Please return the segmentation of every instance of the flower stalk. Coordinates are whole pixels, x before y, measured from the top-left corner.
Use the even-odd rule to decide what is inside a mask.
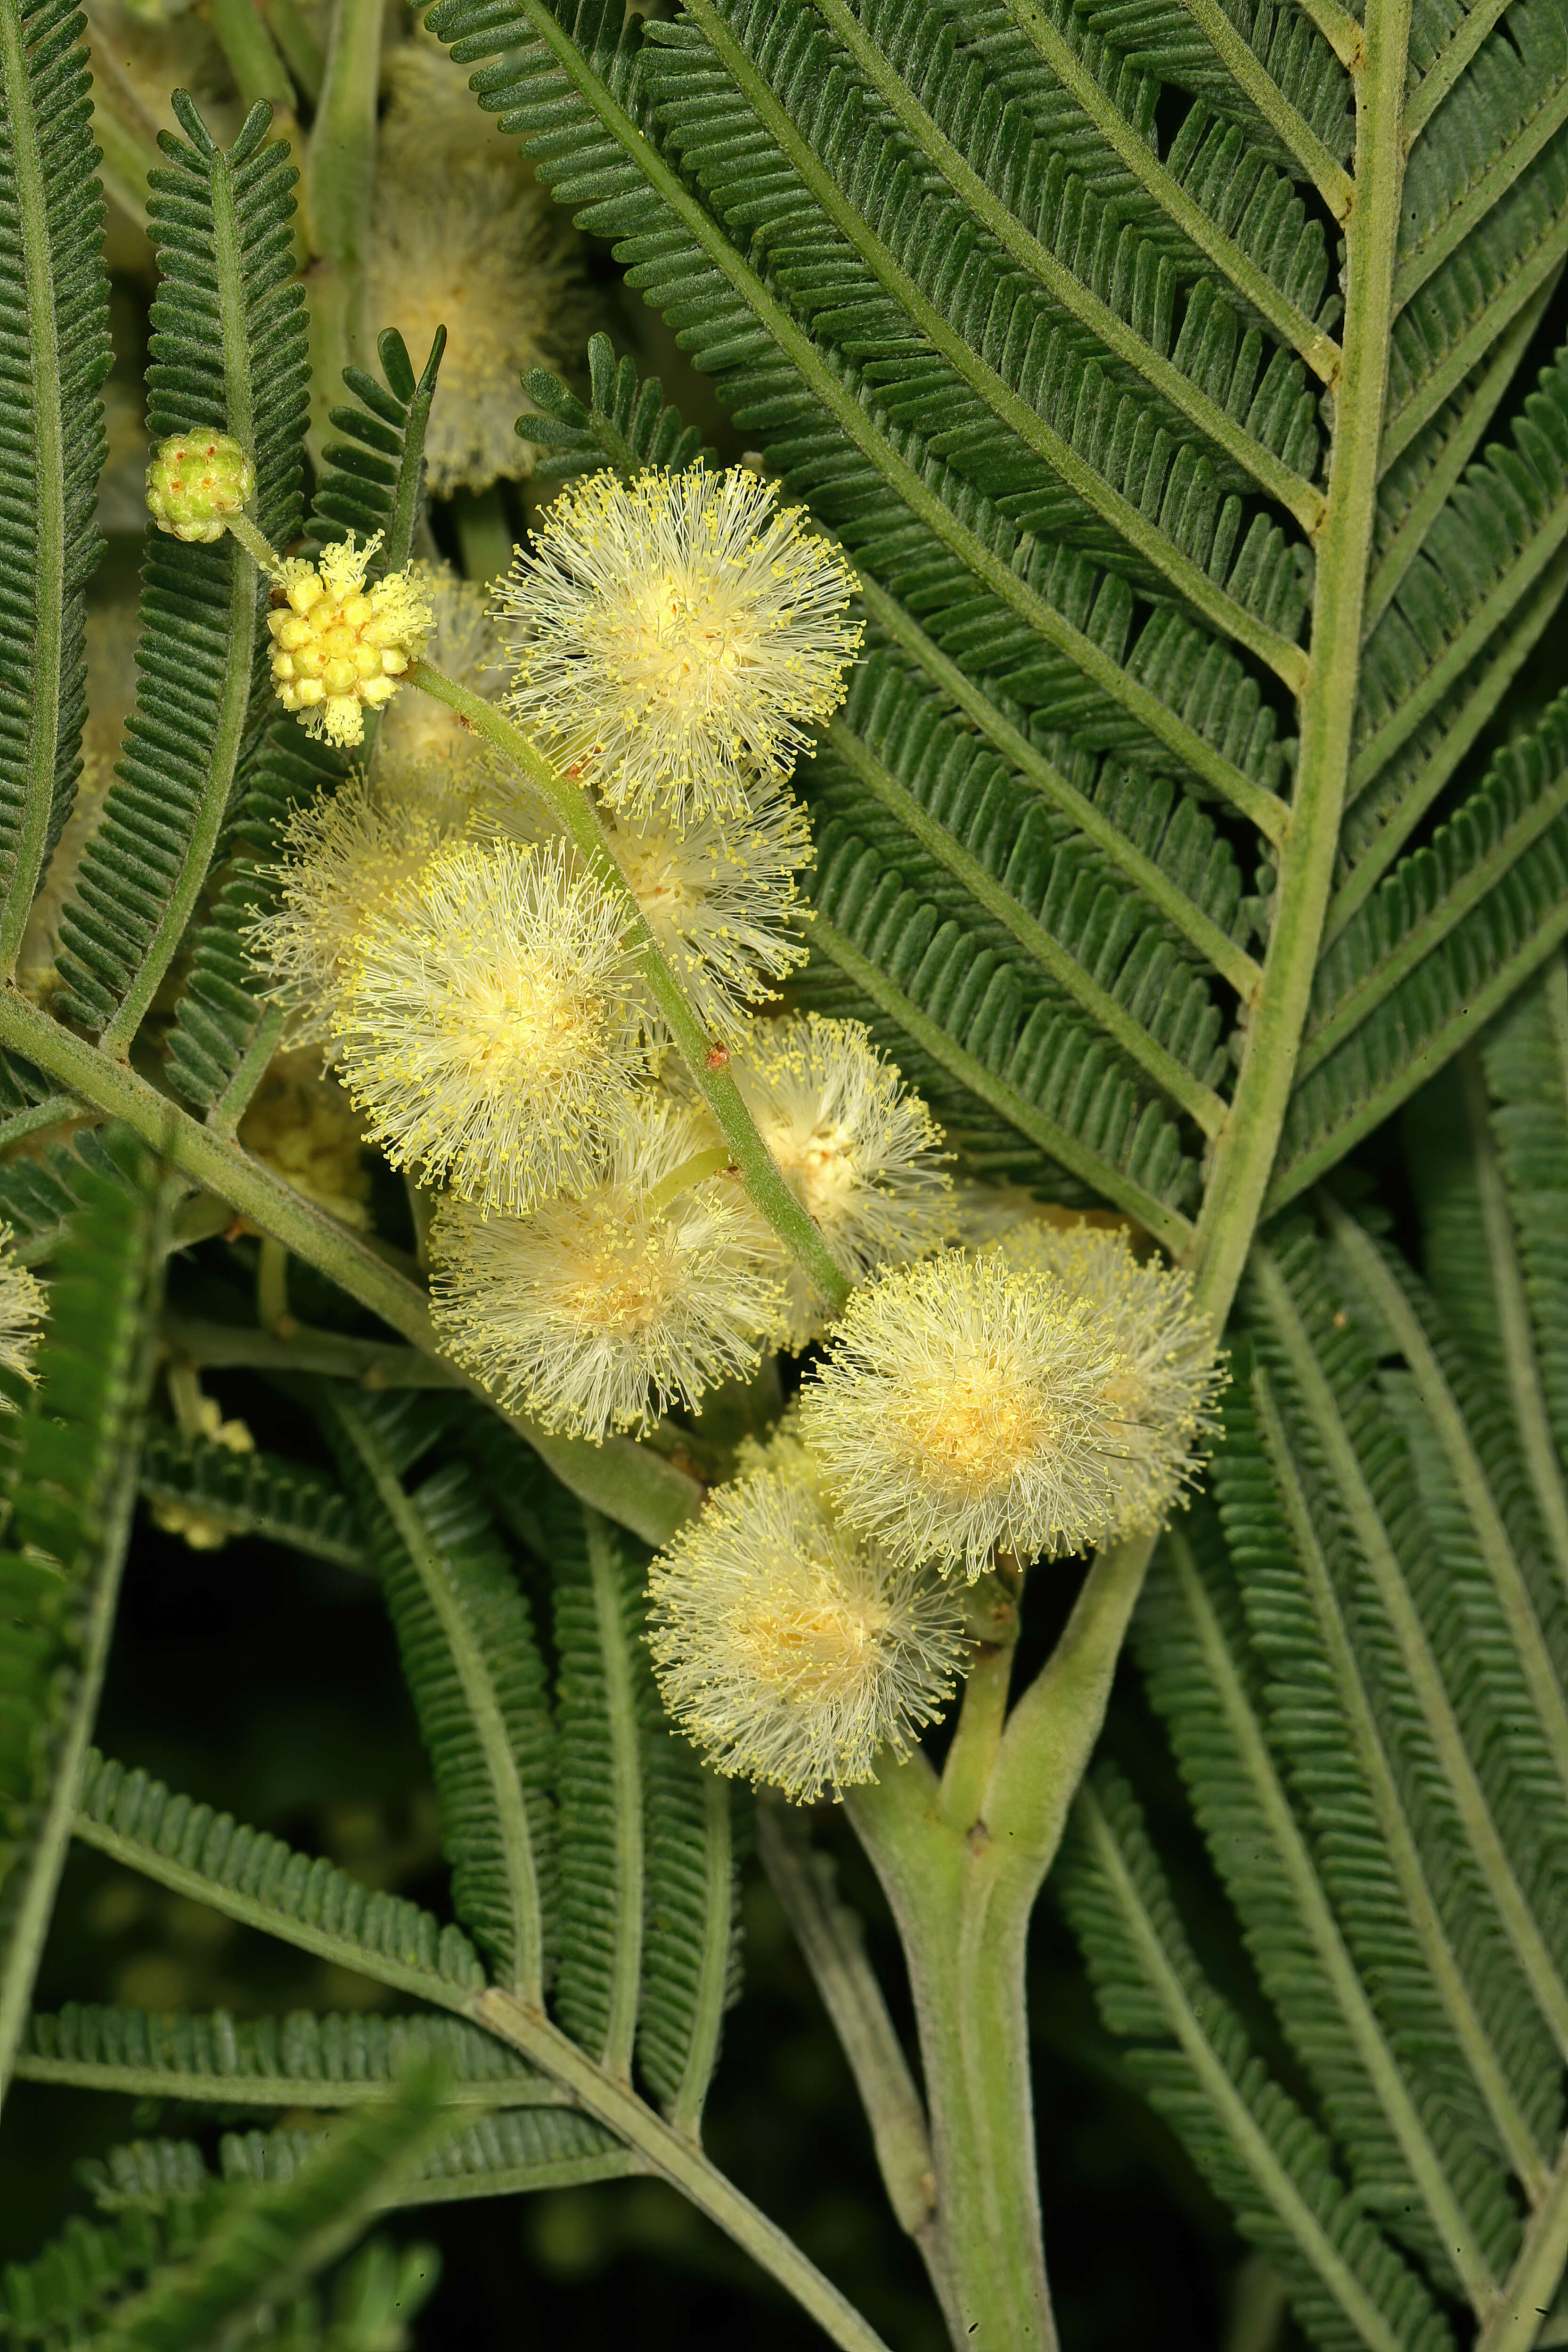
[[[852,1286],[831,1257],[819,1230],[794,1194],[758,1132],[728,1066],[730,1054],[705,1031],[618,866],[598,814],[584,790],[567,781],[505,715],[461,686],[423,657],[413,662],[404,680],[447,704],[514,765],[546,802],[592,873],[626,909],[626,936],[639,957],[644,978],[707,1108],[716,1122],[754,1204],[834,1309],[843,1308]]]

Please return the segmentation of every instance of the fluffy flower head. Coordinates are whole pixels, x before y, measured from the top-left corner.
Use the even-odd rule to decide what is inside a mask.
[[[288,856],[275,873],[280,894],[277,910],[253,924],[247,935],[253,960],[270,982],[269,993],[291,1013],[290,1036],[295,1043],[324,1041],[331,1034],[353,949],[376,908],[421,871],[438,849],[462,833],[460,802],[388,803],[359,779],[293,813],[283,834]]]
[[[758,796],[758,806],[725,822],[698,816],[682,825],[668,809],[607,817],[611,848],[658,941],[710,1035],[730,1046],[738,1045],[747,1031],[747,1007],[773,993],[767,983],[805,959],[805,941],[788,928],[797,898],[795,877],[813,856],[807,823],[798,804],[784,794]]]
[[[1201,1459],[1203,1439],[1214,1428],[1213,1403],[1225,1376],[1216,1364],[1212,1324],[1192,1308],[1190,1276],[1156,1261],[1140,1264],[1124,1232],[1079,1224],[1066,1229],[1029,1218],[1013,1226],[1001,1239],[998,1255],[1013,1269],[1053,1277],[1105,1318],[1122,1363],[1102,1394],[1106,1409],[1118,1422],[1123,1454],[1110,1465],[1113,1496],[1111,1513],[1097,1541],[1159,1528]]]
[[[448,1353],[475,1371],[508,1408],[525,1408],[552,1428],[598,1440],[610,1429],[646,1428],[676,1399],[694,1405],[712,1381],[755,1370],[755,1340],[776,1325],[780,1297],[734,1178],[717,1171],[701,1124],[679,1106],[645,1099],[628,1108],[602,1181],[581,1194],[548,1201],[527,1217],[489,1216],[450,1196],[442,1205],[432,1232],[435,1322]]]
[[[928,1571],[897,1566],[878,1547],[856,1540],[809,1488],[780,1470],[762,1471],[716,1490],[650,1570],[650,1645],[663,1703],[680,1728],[718,1772],[775,1784],[799,1803],[874,1779],[879,1752],[903,1757],[921,1728],[940,1716],[964,1656],[963,1617],[953,1591]]]
[[[685,814],[742,814],[753,782],[782,780],[808,740],[806,727],[827,717],[842,697],[842,677],[860,637],[846,609],[858,583],[837,550],[805,526],[802,509],[776,510],[776,490],[742,468],[718,475],[696,467],[683,472],[650,470],[628,484],[606,470],[565,489],[500,593],[501,610],[515,624],[513,715],[562,762],[591,777],[608,803],[639,814],[665,803]]]
[[[31,1273],[16,1262],[11,1254],[12,1228],[0,1225],[0,1366],[31,1382],[35,1377],[32,1367],[47,1307],[46,1293]],[[15,1411],[10,1400],[0,1395],[0,1410]]]
[[[834,1261],[856,1282],[879,1267],[912,1260],[942,1240],[949,1219],[951,1185],[942,1163],[942,1135],[924,1103],[876,1049],[864,1024],[811,1014],[754,1023],[734,1066],[736,1081],[761,1134],[794,1192],[818,1224]],[[787,1274],[791,1346],[802,1347],[819,1328],[821,1303],[792,1259]]]
[[[559,1186],[594,1182],[601,1158],[621,1130],[635,1082],[646,1066],[635,1004],[636,972],[620,946],[621,908],[592,876],[569,873],[563,851],[501,841],[452,845],[377,907],[358,934],[335,1024],[345,1085],[395,1166],[410,1165],[485,1207],[520,1213]]]
[[[364,708],[379,709],[390,699],[401,677],[422,648],[433,616],[417,568],[411,566],[366,586],[366,569],[381,541],[378,533],[356,551],[353,534],[325,548],[314,564],[300,557],[285,562],[268,624],[276,646],[270,662],[276,690],[286,709],[301,714],[308,731],[344,747],[363,740]]]
[[[146,504],[158,529],[185,542],[214,543],[224,535],[227,515],[239,511],[254,493],[256,477],[253,464],[239,443],[226,434],[205,432],[168,436],[158,445],[147,470]]]
[[[829,1356],[800,1397],[802,1433],[825,1469],[842,1517],[908,1563],[929,1559],[978,1577],[997,1547],[1024,1558],[1075,1550],[1101,1533],[1113,1509],[1111,1474],[1124,1445],[1121,1414],[1107,1406],[1107,1390],[1123,1368],[1107,1318],[1044,1274],[1016,1274],[997,1261],[950,1253],[879,1277],[856,1294],[835,1333]]]

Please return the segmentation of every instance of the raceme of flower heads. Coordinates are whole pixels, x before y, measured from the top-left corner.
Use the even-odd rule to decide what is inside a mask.
[[[1216,1364],[1213,1325],[1192,1308],[1190,1276],[1156,1260],[1140,1264],[1124,1232],[1080,1224],[1067,1229],[1031,1219],[1015,1224],[1000,1240],[997,1255],[1013,1270],[1056,1277],[1105,1316],[1122,1362],[1103,1393],[1103,1403],[1117,1422],[1126,1454],[1109,1465],[1115,1501],[1098,1541],[1159,1529],[1182,1489],[1200,1467],[1204,1440],[1215,1427],[1213,1406],[1225,1375]]]
[[[267,981],[271,998],[289,1012],[291,1043],[324,1042],[331,1036],[353,952],[374,910],[422,871],[439,849],[462,835],[468,805],[462,797],[429,798],[414,803],[390,798],[357,779],[293,812],[283,832],[284,860],[271,871],[279,901],[273,911],[252,923],[247,936],[253,961]]]
[[[422,648],[433,616],[418,569],[411,566],[366,586],[366,570],[382,541],[379,532],[357,551],[352,531],[346,541],[324,547],[314,564],[300,557],[283,562],[268,622],[275,647],[271,663],[275,689],[285,709],[300,716],[308,732],[348,747],[363,740],[364,709],[379,709],[390,699],[401,677]]]
[[[593,876],[569,873],[563,850],[498,840],[449,845],[377,906],[356,934],[334,1026],[342,1080],[393,1165],[413,1167],[426,1182],[444,1180],[479,1206],[521,1214],[555,1189],[596,1181],[600,1160],[620,1132],[647,1059],[637,1008],[637,969],[621,945],[624,908]]]
[[[733,1074],[747,1108],[790,1186],[818,1225],[833,1260],[854,1281],[879,1267],[917,1258],[942,1241],[951,1217],[951,1182],[943,1165],[942,1137],[922,1099],[906,1086],[895,1066],[879,1055],[863,1024],[809,1015],[757,1022],[736,1056]],[[786,1276],[791,1345],[799,1348],[821,1329],[822,1307],[802,1269],[791,1259]]]
[[[963,1611],[955,1591],[927,1570],[900,1564],[843,1526],[806,1484],[780,1470],[762,1470],[716,1490],[650,1568],[648,1639],[660,1695],[672,1718],[719,1773],[774,1784],[800,1803],[872,1780],[879,1753],[905,1756],[921,1729],[940,1717],[965,1656]]]
[[[41,1326],[47,1311],[47,1294],[31,1273],[12,1256],[13,1229],[0,1225],[0,1367],[31,1382],[34,1379],[33,1359],[41,1337]],[[0,1411],[16,1411],[15,1403],[0,1392]]]
[[[929,1559],[978,1577],[996,1548],[1026,1559],[1074,1551],[1094,1540],[1115,1514],[1114,1468],[1128,1450],[1125,1409],[1109,1410],[1106,1391],[1125,1367],[1108,1315],[1046,1274],[1015,1272],[995,1259],[950,1252],[874,1278],[852,1297],[822,1364],[801,1390],[801,1433],[821,1464],[843,1519],[910,1565]]]
[[[696,817],[682,824],[668,810],[605,814],[610,846],[657,941],[710,1036],[728,1046],[738,1045],[747,1031],[748,1008],[773,994],[768,984],[805,960],[807,944],[790,926],[797,907],[796,876],[814,855],[805,812],[786,793],[758,793],[754,807],[730,818]],[[649,1020],[658,1021],[649,998]]]
[[[736,1175],[716,1171],[706,1124],[682,1107],[650,1097],[626,1108],[602,1180],[579,1194],[549,1200],[524,1218],[490,1214],[448,1195],[432,1228],[433,1317],[446,1351],[474,1371],[505,1407],[526,1409],[547,1427],[599,1440],[611,1429],[647,1429],[674,1401],[694,1406],[712,1382],[757,1370],[757,1342],[775,1333],[782,1298]]]
[[[499,607],[516,630],[509,646],[517,668],[510,712],[557,763],[592,781],[608,803],[637,814],[664,804],[687,816],[744,814],[755,784],[782,782],[810,739],[806,730],[836,709],[861,631],[846,612],[858,583],[837,550],[805,525],[803,509],[776,509],[776,489],[742,468],[717,475],[698,467],[683,472],[651,469],[627,484],[609,470],[584,478],[563,491],[498,593]]]

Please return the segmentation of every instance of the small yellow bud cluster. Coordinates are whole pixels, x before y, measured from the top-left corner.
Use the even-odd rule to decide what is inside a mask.
[[[170,436],[157,446],[148,469],[146,504],[158,529],[186,542],[213,543],[224,536],[229,517],[239,512],[255,492],[254,466],[238,442],[220,432]]]
[[[366,586],[366,571],[380,542],[379,533],[357,551],[352,532],[348,540],[323,549],[316,565],[297,558],[283,565],[268,625],[275,646],[271,666],[276,689],[286,709],[302,715],[308,730],[342,747],[363,740],[364,709],[378,709],[391,698],[397,682],[421,650],[433,616],[423,585],[413,567]]]

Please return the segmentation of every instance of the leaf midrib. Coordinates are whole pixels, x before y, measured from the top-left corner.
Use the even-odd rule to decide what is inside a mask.
[[[10,980],[40,874],[52,810],[58,757],[66,585],[66,534],[63,394],[48,210],[19,4],[6,0],[0,7],[0,80],[10,132],[24,270],[30,366],[36,491],[32,598],[36,629],[24,775],[22,820],[0,917],[0,982]]]

